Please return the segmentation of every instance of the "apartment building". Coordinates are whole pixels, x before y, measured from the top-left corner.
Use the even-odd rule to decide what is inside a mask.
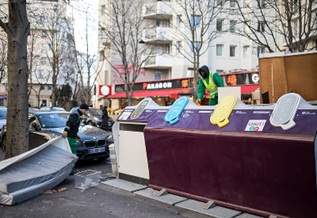
[[[28,38],[28,49],[29,87],[29,104],[34,107],[39,107],[42,105],[51,106],[51,96],[53,89],[53,80],[56,80],[58,89],[59,84],[64,84],[65,78],[68,72],[73,70],[73,65],[71,60],[69,57],[71,49],[67,39],[69,36],[66,26],[72,28],[72,21],[67,16],[67,5],[64,1],[58,0],[28,0],[27,3],[28,17],[30,24],[30,34]],[[7,93],[7,89],[6,78],[1,83],[0,92],[0,96],[3,96],[3,100],[0,100],[0,104],[7,105],[5,100]],[[2,14],[7,14],[7,0],[0,0],[0,3]],[[56,71],[59,71],[59,77],[54,78],[54,73],[56,76]]]

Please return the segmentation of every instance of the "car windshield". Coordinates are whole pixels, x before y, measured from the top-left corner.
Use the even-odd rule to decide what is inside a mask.
[[[43,128],[60,128],[65,127],[66,123],[68,119],[69,115],[68,113],[49,113],[45,114],[42,114],[38,115],[38,118],[40,123]]]
[[[0,119],[6,119],[7,111],[7,109],[0,109]]]
[[[103,114],[102,110],[100,109],[89,109],[90,114],[94,115],[95,116],[102,116]]]

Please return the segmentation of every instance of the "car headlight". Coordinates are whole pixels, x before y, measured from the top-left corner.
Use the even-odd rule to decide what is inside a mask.
[[[110,134],[107,138],[107,143],[111,143],[109,144],[113,143],[113,136],[111,135]]]
[[[77,143],[77,147],[84,147],[83,142],[79,141],[75,142]]]

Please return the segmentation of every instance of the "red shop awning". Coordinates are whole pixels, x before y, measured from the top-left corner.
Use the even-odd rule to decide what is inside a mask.
[[[178,97],[178,93],[190,93],[191,88],[186,88],[184,89],[177,89],[161,90],[143,91],[137,91],[133,92],[133,97],[136,98],[141,97],[139,98],[146,97],[169,97],[176,98]],[[108,98],[126,98],[126,94],[125,92],[121,92],[105,97]]]

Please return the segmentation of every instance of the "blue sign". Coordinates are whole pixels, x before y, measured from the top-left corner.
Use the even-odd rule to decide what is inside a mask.
[[[189,98],[185,96],[176,100],[169,110],[166,114],[164,118],[165,121],[170,123],[172,125],[178,122],[179,121],[179,117],[184,109],[188,103],[189,102]]]

